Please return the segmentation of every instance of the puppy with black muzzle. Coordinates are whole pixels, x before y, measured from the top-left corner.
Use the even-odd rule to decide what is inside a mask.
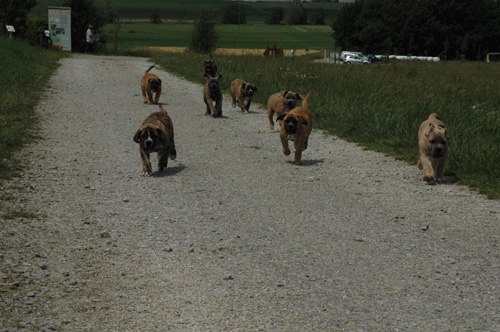
[[[222,75],[218,75],[217,77],[212,77],[205,75],[207,81],[204,86],[203,93],[203,97],[206,107],[206,115],[211,115],[214,117],[218,117],[222,116],[222,107],[223,97],[219,81],[222,77]]]
[[[142,98],[144,103],[154,104],[158,104],[162,89],[162,82],[160,78],[156,75],[148,72],[155,67],[155,64],[146,71],[144,76],[142,77],[141,82]],[[153,98],[153,94],[155,94],[154,101]]]
[[[205,75],[207,75],[211,77],[215,77],[217,72],[217,65],[215,61],[211,59],[210,60],[206,60],[203,62],[204,70]]]
[[[231,84],[231,91],[232,99],[233,103],[232,104],[233,108],[236,107],[236,103],[240,107],[243,113],[248,113],[249,108],[251,104],[253,95],[257,90],[256,86],[245,81],[241,79],[235,79]]]
[[[276,117],[279,117],[292,109],[296,107],[297,101],[303,99],[300,94],[285,90],[274,94],[269,97],[267,107],[268,105],[268,113],[269,125],[270,131],[274,131],[274,122],[273,117],[276,112]],[[279,123],[281,127],[281,120]]]
[[[168,158],[175,160],[176,156],[176,152],[174,140],[174,132],[172,120],[164,109],[159,105],[160,111],[150,114],[144,121],[133,137],[134,141],[139,144],[144,176],[151,176],[152,172],[152,168],[150,160],[150,154],[156,152],[158,156],[158,163],[159,171],[162,171],[167,168]]]
[[[313,90],[311,90],[303,101],[301,107],[296,107],[287,113],[280,115],[276,120],[283,120],[280,132],[280,137],[283,149],[283,153],[288,156],[291,153],[288,145],[288,141],[293,141],[295,152],[293,164],[303,164],[301,159],[303,150],[306,150],[308,146],[308,140],[313,127],[313,121],[311,112],[308,108],[308,100],[311,95]]]
[[[431,184],[444,181],[444,168],[447,155],[449,135],[446,128],[436,113],[432,113],[427,120],[421,124],[418,135],[419,153],[419,159],[417,165],[420,170],[424,169],[424,176],[423,180]]]

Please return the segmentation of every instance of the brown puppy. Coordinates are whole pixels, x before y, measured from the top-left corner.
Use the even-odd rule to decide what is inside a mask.
[[[150,176],[152,173],[152,168],[149,158],[151,153],[157,152],[158,156],[158,165],[160,172],[167,168],[168,158],[175,160],[176,156],[176,152],[174,140],[174,131],[172,121],[165,110],[159,105],[160,111],[150,114],[144,121],[133,137],[134,141],[140,145],[140,154],[143,166],[143,176]]]
[[[280,133],[280,137],[282,144],[284,155],[290,155],[290,150],[288,146],[288,141],[293,141],[294,143],[295,152],[293,164],[302,164],[301,158],[303,150],[307,149],[308,145],[308,141],[313,125],[312,115],[310,109],[309,111],[307,101],[311,95],[313,90],[311,90],[303,101],[301,107],[297,107],[286,113],[279,116],[276,120],[283,120]]]
[[[233,102],[231,106],[236,107],[237,102],[243,113],[248,113],[249,108],[251,104],[252,98],[257,89],[255,85],[248,83],[241,79],[235,79],[231,84],[231,93]],[[246,100],[246,106],[244,103]]]
[[[142,77],[141,82],[142,98],[144,103],[154,104],[158,104],[162,89],[161,85],[162,81],[159,77],[149,72],[156,65],[153,65],[146,71],[144,76]],[[153,102],[153,93],[156,93],[155,97]]]
[[[52,44],[53,45],[49,48],[52,50],[62,51],[63,50],[63,46],[62,45],[58,45]]]
[[[434,180],[440,182],[444,180],[444,176],[443,172],[446,159],[448,146],[447,142],[449,138],[446,128],[436,113],[432,113],[427,120],[421,124],[418,135],[419,153],[419,159],[417,165],[420,170],[424,169],[424,176],[423,180],[431,184],[435,184]]]
[[[215,77],[217,72],[217,65],[215,61],[211,59],[209,60],[204,60],[203,64],[204,68],[204,72],[206,76],[207,75],[211,77]]]
[[[274,131],[274,123],[273,118],[275,112],[278,118],[279,117],[290,110],[295,108],[297,101],[303,98],[297,93],[289,91],[281,91],[270,96],[268,100],[268,112],[269,124],[270,131]],[[279,123],[281,127],[281,120]]]
[[[207,81],[204,86],[203,93],[203,98],[206,105],[206,115],[211,115],[214,117],[220,117],[222,114],[222,107],[223,97],[219,81],[222,77],[222,75],[218,75],[218,77],[212,77],[205,75]],[[215,101],[215,106],[213,105]]]

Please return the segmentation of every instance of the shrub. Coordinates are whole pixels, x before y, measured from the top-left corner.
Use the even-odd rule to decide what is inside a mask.
[[[216,23],[214,20],[215,12],[211,10],[204,9],[198,12],[197,17],[194,24],[194,29],[192,33],[190,42],[189,49],[197,53],[212,53],[216,49],[216,45],[218,38],[215,28]]]

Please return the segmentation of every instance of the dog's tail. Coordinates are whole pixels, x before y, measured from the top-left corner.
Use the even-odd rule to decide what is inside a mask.
[[[428,119],[435,119],[440,120],[440,118],[438,114],[434,113],[432,113],[429,117]]]
[[[157,104],[159,105],[160,112],[164,112],[168,114],[166,110],[163,108],[161,104]]]
[[[302,107],[308,108],[308,104],[307,102],[311,95],[313,91],[314,90],[310,90],[306,97],[303,99],[302,103]]]
[[[152,65],[149,69],[144,72],[147,73],[151,70],[151,69],[155,67],[155,65]]]

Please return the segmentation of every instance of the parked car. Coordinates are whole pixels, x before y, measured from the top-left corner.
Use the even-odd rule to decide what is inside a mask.
[[[378,62],[382,61],[382,59],[374,55],[370,55],[372,54],[366,56],[368,60],[372,63]]]
[[[371,63],[369,60],[356,55],[346,55],[344,59],[344,63],[347,64],[359,64],[366,65]]]

